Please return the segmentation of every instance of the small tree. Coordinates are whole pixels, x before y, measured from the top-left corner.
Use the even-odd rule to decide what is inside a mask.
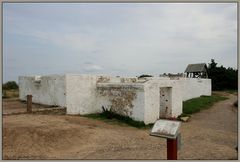
[[[208,70],[208,75],[211,80],[212,78],[212,89],[215,90],[233,89],[237,89],[238,87],[238,71],[239,70],[235,69],[229,67],[229,68],[222,67],[224,66],[217,67],[217,63],[213,60],[215,59],[211,59],[211,63],[209,63]]]
[[[17,89],[18,89],[18,86],[16,82],[14,81],[9,81],[3,84],[3,90]]]

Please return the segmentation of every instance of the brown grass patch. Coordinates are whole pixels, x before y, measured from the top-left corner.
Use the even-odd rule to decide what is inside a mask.
[[[6,98],[18,98],[19,96],[19,90],[17,89],[12,89],[10,90],[3,90],[3,95],[2,93],[3,96],[1,97]]]

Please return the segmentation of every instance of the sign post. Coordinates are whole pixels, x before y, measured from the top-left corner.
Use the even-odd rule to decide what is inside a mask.
[[[170,160],[177,160],[177,151],[180,146],[178,146],[178,142],[180,145],[180,140],[179,142],[181,135],[180,137],[179,129],[181,124],[182,123],[178,121],[166,120],[162,120],[163,119],[156,121],[156,122],[153,127],[150,133],[151,136],[155,136],[165,138],[167,139],[167,159]]]
[[[27,95],[27,112],[30,113],[32,112],[32,95]]]
[[[170,160],[177,160],[177,140],[175,139],[167,139],[167,159]]]

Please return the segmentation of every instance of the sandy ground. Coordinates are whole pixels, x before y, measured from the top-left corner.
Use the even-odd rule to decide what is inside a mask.
[[[17,115],[3,115],[3,159],[166,159],[166,139],[149,136],[150,129],[139,129],[122,124],[101,121],[84,117],[65,115],[59,115],[19,114]],[[225,94],[230,98],[224,101],[219,102],[209,109],[205,110],[193,115],[189,122],[182,124],[181,128],[182,142],[181,149],[178,153],[178,159],[239,159],[236,151],[238,127],[237,124],[237,109],[232,106],[233,102],[237,99],[236,95]],[[3,100],[3,110],[10,109],[15,105],[15,109],[25,109],[26,104],[19,101],[10,101]]]
[[[26,101],[21,101],[17,98],[9,98],[7,99],[3,99],[3,105],[2,114],[4,115],[21,114],[27,113],[27,105]],[[45,113],[49,113],[49,110],[56,112],[55,110],[58,110],[58,113],[62,114],[66,113],[66,108],[46,105],[40,104],[32,104],[32,111],[35,112],[40,112],[40,111]]]

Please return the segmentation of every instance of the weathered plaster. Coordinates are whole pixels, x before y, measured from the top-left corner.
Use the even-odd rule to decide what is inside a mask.
[[[97,87],[97,93],[98,107],[102,107],[102,106],[107,109],[124,116],[128,116],[133,118],[136,120],[143,120],[143,113],[138,113],[141,112],[140,108],[145,106],[140,104],[143,96],[143,93],[141,94],[143,91],[143,87],[142,85],[136,86],[138,85],[119,83],[117,84],[98,84]]]

